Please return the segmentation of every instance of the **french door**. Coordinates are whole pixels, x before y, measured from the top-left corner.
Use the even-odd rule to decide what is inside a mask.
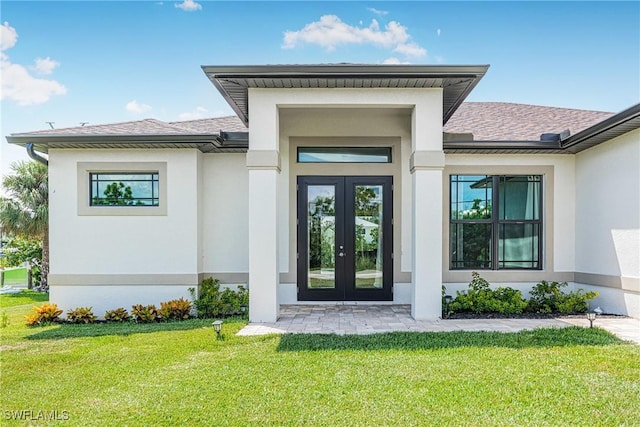
[[[297,265],[298,299],[302,301],[324,300],[339,301],[392,301],[393,266],[392,199],[392,177],[316,176],[299,176],[297,185],[297,212],[298,226],[297,234],[298,260]]]

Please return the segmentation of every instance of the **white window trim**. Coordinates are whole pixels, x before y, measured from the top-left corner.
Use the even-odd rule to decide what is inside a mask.
[[[78,216],[167,216],[167,162],[78,162],[77,166],[78,212]],[[158,206],[90,206],[90,173],[134,173],[157,173],[159,180],[159,202]]]

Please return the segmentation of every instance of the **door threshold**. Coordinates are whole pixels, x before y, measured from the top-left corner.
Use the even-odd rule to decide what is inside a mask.
[[[298,301],[288,304],[281,304],[284,305],[327,305],[346,306],[369,305],[398,305],[398,303],[393,301]]]

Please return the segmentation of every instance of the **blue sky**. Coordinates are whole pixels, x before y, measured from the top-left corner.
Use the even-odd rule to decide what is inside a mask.
[[[337,63],[490,64],[490,70],[467,100],[513,102],[618,112],[640,101],[640,2],[383,2],[379,1],[333,2],[116,1],[110,2],[0,1],[2,62],[1,149],[3,175],[9,162],[24,157],[22,148],[9,147],[4,137],[11,133],[49,128],[46,122],[53,121],[56,128],[142,119],[149,117],[170,121],[232,114],[231,110],[201,71],[200,65]]]

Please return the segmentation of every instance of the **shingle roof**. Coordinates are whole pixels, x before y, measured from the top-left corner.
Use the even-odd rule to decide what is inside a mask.
[[[558,133],[569,128],[572,135],[614,115],[613,113],[521,104],[493,102],[464,102],[444,126],[444,132],[455,133],[473,133],[475,141],[539,141],[542,133]],[[248,130],[242,121],[236,116],[218,117],[186,121],[165,122],[154,119],[149,119],[109,124],[45,130],[16,134],[11,136],[57,136],[162,135],[218,135],[220,131],[231,132],[244,132]]]
[[[49,129],[32,132],[13,134],[13,136],[68,136],[131,135],[205,135],[218,134],[220,130],[229,131],[233,131],[233,129],[246,130],[246,128],[238,118],[234,116],[211,118],[179,122],[165,122],[155,119],[147,119],[136,121],[132,121],[98,125],[93,125],[55,129]]]
[[[243,132],[247,131],[247,128],[241,120],[236,116],[228,116],[224,117],[200,119],[187,121],[169,122],[170,125],[181,128],[194,133],[205,133],[209,134],[213,133],[217,134],[221,131],[230,132]]]
[[[615,113],[523,104],[496,102],[464,102],[444,126],[444,131],[451,133],[473,133],[474,140],[513,141],[539,141],[542,133],[559,133],[568,129],[572,135],[614,115]]]

